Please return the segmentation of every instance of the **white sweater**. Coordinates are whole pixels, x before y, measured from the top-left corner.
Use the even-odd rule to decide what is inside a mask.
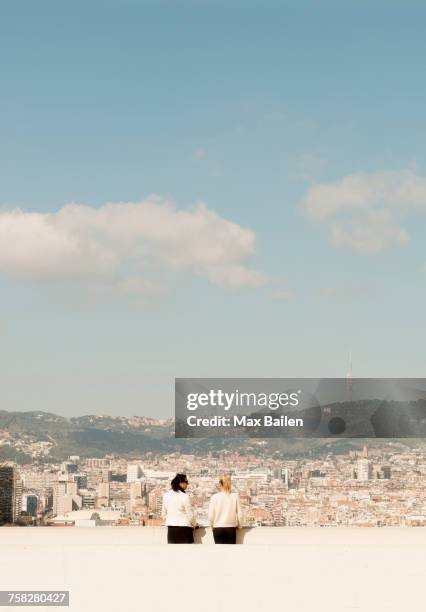
[[[237,493],[228,493],[221,491],[221,492],[214,494],[211,498],[209,506],[208,517],[210,524],[213,528],[218,527],[240,527],[242,523],[242,513],[239,498]]]
[[[163,496],[162,511],[162,516],[165,521],[165,525],[170,526],[183,526],[194,527],[196,524],[196,518],[192,508],[190,498],[185,492],[170,490]]]

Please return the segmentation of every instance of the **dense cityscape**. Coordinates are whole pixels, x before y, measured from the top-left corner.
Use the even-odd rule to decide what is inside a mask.
[[[187,473],[190,484],[189,490],[200,527],[207,524],[207,509],[210,496],[217,491],[218,477],[225,472],[231,474],[234,486],[240,497],[244,514],[244,524],[248,526],[351,526],[355,527],[410,526],[426,526],[426,453],[423,448],[402,449],[391,443],[381,448],[368,448],[343,454],[326,453],[319,457],[286,460],[231,451],[208,453],[204,456],[178,453],[163,454],[147,453],[138,460],[129,460],[113,454],[94,458],[72,455],[66,461],[56,464],[42,462],[20,465],[9,462],[0,463],[0,524],[11,525],[82,526],[111,525],[157,526],[162,524],[161,511],[163,495],[170,485],[170,480],[177,471]]]

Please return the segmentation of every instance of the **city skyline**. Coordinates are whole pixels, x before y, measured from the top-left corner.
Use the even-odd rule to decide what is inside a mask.
[[[0,512],[8,508],[9,514],[3,514],[3,522],[30,525],[83,527],[108,526],[132,526],[149,527],[163,525],[162,500],[176,471],[187,473],[190,484],[188,491],[196,512],[198,525],[208,528],[207,509],[210,497],[217,491],[218,481],[223,473],[231,474],[234,489],[239,495],[243,511],[243,527],[319,527],[407,527],[426,526],[425,487],[426,453],[422,448],[403,449],[390,443],[381,449],[364,445],[363,449],[345,454],[334,454],[329,451],[315,457],[285,459],[274,456],[265,449],[264,455],[226,451],[196,455],[188,453],[146,453],[130,460],[111,454],[100,457],[82,457],[75,455],[60,463],[25,465],[10,468],[0,463],[0,482],[8,482],[8,487],[1,486]]]

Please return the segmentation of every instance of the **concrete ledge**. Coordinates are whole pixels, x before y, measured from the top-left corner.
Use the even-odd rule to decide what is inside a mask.
[[[293,546],[316,545],[341,545],[362,546],[374,543],[378,545],[417,544],[422,543],[426,548],[426,528],[401,528],[397,527],[381,528],[344,528],[266,527],[237,529],[237,543],[247,545],[289,545]],[[87,546],[118,545],[128,546],[159,545],[167,545],[167,527],[146,527],[130,526],[110,527],[100,526],[95,528],[75,527],[0,527],[0,541],[2,546],[20,545],[24,543],[34,546],[70,546],[83,544]],[[194,531],[195,543],[214,545],[212,529],[202,527]]]
[[[347,529],[343,528],[255,528],[241,533],[245,543],[241,546],[166,546],[166,529],[146,527],[106,527],[86,528],[64,527],[32,528],[0,527],[0,588],[4,590],[70,590],[70,612],[171,612],[213,612],[233,610],[256,612],[284,609],[289,612],[399,612],[409,606],[421,609],[424,597],[424,569],[426,565],[426,528]],[[211,532],[200,533],[202,543],[211,544]]]

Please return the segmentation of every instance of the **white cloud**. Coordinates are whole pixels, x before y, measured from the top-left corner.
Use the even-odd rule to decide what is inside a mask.
[[[36,280],[96,281],[107,284],[114,283],[128,293],[156,291],[158,279],[149,277],[153,269],[167,271],[188,271],[223,287],[257,287],[266,281],[264,275],[248,267],[248,262],[255,250],[255,233],[219,216],[201,202],[189,210],[180,210],[173,204],[153,195],[140,203],[109,203],[97,208],[70,203],[55,213],[32,213],[19,210],[0,210],[0,272],[15,277]]]
[[[379,252],[387,248],[397,244],[404,244],[408,239],[408,234],[406,230],[398,225],[396,221],[388,211],[370,211],[370,210],[361,215],[354,215],[349,221],[333,221],[330,225],[331,236],[333,243],[339,246],[348,246],[356,250],[372,254]]]
[[[309,189],[303,202],[304,210],[310,218],[326,225],[329,231],[332,242],[338,246],[348,246],[356,250],[371,253],[376,253],[389,247],[405,243],[408,239],[408,233],[402,225],[403,219],[410,211],[421,210],[426,211],[426,179],[417,175],[411,168],[397,171],[381,171],[373,173],[355,173],[333,182],[316,184]]]

